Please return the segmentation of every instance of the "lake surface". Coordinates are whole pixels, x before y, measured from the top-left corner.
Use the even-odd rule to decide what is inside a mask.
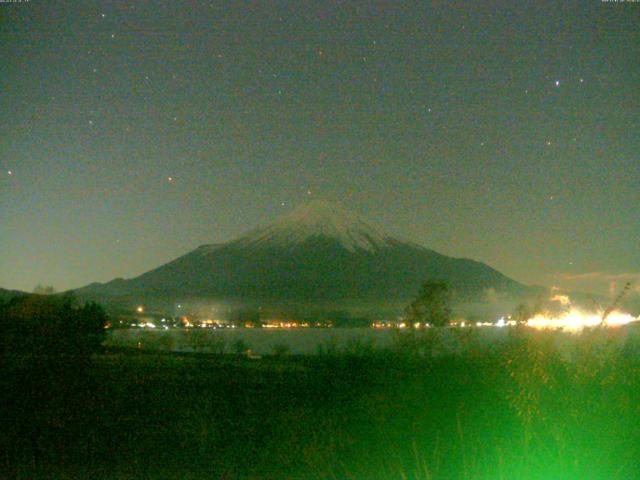
[[[262,355],[279,352],[297,354],[338,353],[362,354],[371,350],[389,348],[409,348],[417,343],[420,350],[429,349],[432,355],[461,353],[472,348],[490,349],[508,340],[513,333],[511,328],[451,328],[413,332],[404,330],[361,328],[345,329],[335,328],[265,329],[204,329],[200,328],[161,330],[139,329],[115,329],[108,332],[105,347],[124,347],[178,352],[227,353],[245,352],[249,349],[254,353]],[[588,332],[577,334],[533,331],[531,335],[546,336],[569,350],[589,334],[595,343],[612,342],[629,347],[640,354],[640,328],[636,324],[606,332]]]

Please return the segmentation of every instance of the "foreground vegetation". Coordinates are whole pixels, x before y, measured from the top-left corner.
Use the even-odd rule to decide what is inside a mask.
[[[392,348],[375,350],[354,344],[346,351],[324,350],[313,356],[290,356],[285,351],[255,361],[240,355],[184,354],[115,350],[92,354],[87,362],[58,353],[35,356],[4,350],[0,446],[2,478],[183,479],[574,479],[627,479],[640,477],[640,346],[630,335],[626,342],[615,337],[625,331],[588,331],[568,350],[558,347],[552,334],[514,330],[511,339],[492,350],[478,347],[472,330],[460,331],[460,341],[468,343],[462,354],[432,356],[433,338],[427,331],[400,336]]]

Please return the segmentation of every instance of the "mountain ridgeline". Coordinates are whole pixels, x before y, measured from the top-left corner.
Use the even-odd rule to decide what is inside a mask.
[[[232,302],[238,304],[266,305],[308,304],[317,306],[326,303],[336,306],[360,303],[399,305],[411,299],[426,278],[444,279],[461,299],[478,299],[488,290],[514,295],[523,295],[530,289],[484,264],[473,260],[448,257],[418,245],[393,238],[356,215],[326,201],[315,201],[300,207],[271,224],[228,243],[202,246],[168,263],[129,280],[119,279],[103,284],[92,284],[77,291],[79,296],[109,303],[143,302],[152,299],[166,303],[202,299]]]
[[[0,303],[11,299],[17,297],[27,296],[29,294],[28,293],[16,290],[9,290],[1,288],[0,289]]]

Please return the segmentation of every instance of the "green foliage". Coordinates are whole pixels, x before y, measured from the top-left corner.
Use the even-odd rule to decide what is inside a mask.
[[[336,337],[332,335],[323,342],[317,345],[316,351],[316,355],[320,356],[324,356],[331,357],[338,355],[339,351],[338,346],[338,342]]]
[[[188,345],[192,347],[194,351],[199,353],[203,351],[206,345],[210,333],[203,329],[199,328],[193,328],[186,331],[187,337],[187,341]]]
[[[345,344],[343,354],[347,356],[363,357],[375,355],[377,353],[375,349],[374,342],[372,338],[363,337],[359,336],[353,336],[348,338]]]
[[[1,472],[19,461],[22,473],[4,476],[10,478],[237,478],[261,480],[294,479],[515,479],[624,480],[637,477],[640,454],[640,365],[637,334],[619,339],[618,332],[597,329],[578,336],[522,330],[489,348],[479,349],[473,329],[398,331],[398,349],[383,355],[364,344],[352,344],[350,356],[342,349],[316,357],[291,356],[254,362],[211,356],[144,353],[99,355],[92,366],[100,388],[78,387],[75,373],[63,382],[56,378],[43,390],[42,382],[16,387],[25,375],[21,369],[10,383],[7,376],[0,377],[0,387],[14,397],[14,407],[0,413],[5,422],[0,429]],[[457,354],[430,354],[441,335],[465,345]],[[31,468],[40,468],[42,475],[32,474]]]
[[[101,307],[93,303],[80,305],[70,296],[29,295],[14,298],[0,306],[0,360],[3,366],[0,385],[0,450],[4,455],[0,460],[1,478],[33,478],[32,475],[21,474],[19,470],[9,475],[10,465],[43,465],[47,470],[53,457],[63,459],[71,438],[78,437],[96,421],[85,412],[98,388],[96,379],[91,370],[93,354],[101,350],[107,318]]]
[[[227,342],[223,335],[212,334],[214,335],[210,335],[207,346],[210,352],[216,354],[225,354],[227,347]]]
[[[431,328],[424,330],[411,330],[405,331],[399,330],[394,333],[394,337],[390,349],[391,353],[395,356],[405,357],[405,359],[412,358],[417,359],[431,358],[434,352],[435,338],[434,332]]]
[[[290,346],[285,343],[279,343],[272,346],[272,355],[276,357],[283,357],[289,355],[291,352]]]
[[[242,355],[246,353],[250,348],[250,345],[241,338],[237,338],[232,344],[232,348],[233,352],[237,355]]]
[[[105,334],[105,326],[108,320],[103,308],[93,302],[80,306],[72,296],[55,297],[36,295],[29,296],[16,297],[0,307],[0,330],[2,334],[2,353],[11,355],[86,356],[100,350]]]
[[[416,299],[405,309],[406,317],[406,324],[410,327],[417,323],[428,323],[433,326],[444,326],[448,325],[451,318],[451,309],[449,304],[451,299],[451,293],[446,283],[442,281],[434,280],[428,280],[423,283]]]
[[[371,324],[371,320],[365,317],[353,315],[352,313],[344,310],[337,310],[326,313],[326,320],[331,323],[334,327],[341,328],[366,328]]]

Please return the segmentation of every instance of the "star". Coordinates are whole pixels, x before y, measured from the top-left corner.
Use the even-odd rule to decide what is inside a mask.
[[[174,181],[174,177],[170,176],[169,177],[168,175],[167,180],[169,183],[173,183]]]
[[[112,40],[114,37],[115,39],[115,35],[113,32],[111,35]]]
[[[101,17],[104,18],[106,17],[106,14],[105,13],[101,13]]]
[[[13,176],[13,172],[12,170],[8,170],[7,173],[8,176]]]
[[[555,81],[555,85],[557,88],[560,84],[560,81],[558,80]]]

